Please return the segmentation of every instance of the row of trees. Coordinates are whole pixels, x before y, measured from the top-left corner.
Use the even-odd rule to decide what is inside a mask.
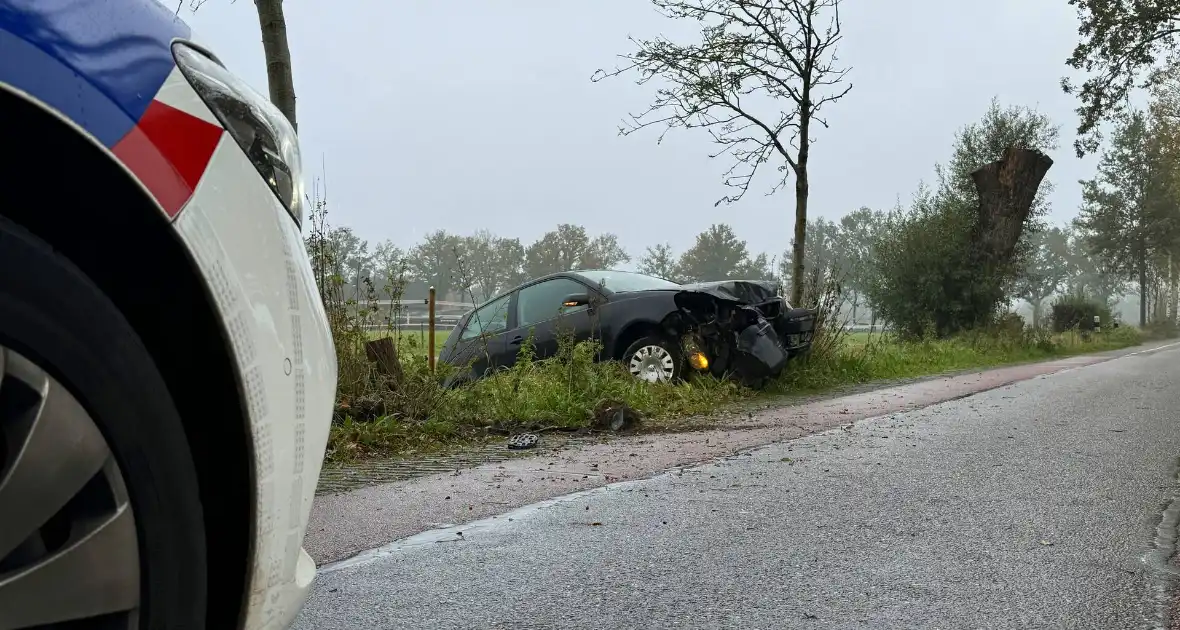
[[[1180,65],[1175,65],[1160,74],[1151,89],[1148,107],[1142,110],[1131,109],[1117,121],[1108,146],[1102,154],[1095,178],[1083,182],[1083,204],[1077,223],[1091,238],[1093,252],[1111,275],[1135,283],[1140,297],[1140,325],[1156,320],[1177,318],[1177,268],[1180,263]]]
[[[678,256],[667,243],[647,248],[646,253],[636,261],[619,245],[617,235],[609,233],[591,236],[582,225],[562,224],[527,246],[518,238],[495,235],[485,229],[465,236],[441,230],[428,234],[422,241],[405,251],[388,241],[372,245],[345,227],[335,227],[309,237],[309,248],[330,254],[313,257],[313,261],[332,269],[317,269],[317,276],[332,275],[347,287],[346,297],[362,296],[370,284],[380,295],[400,290],[407,299],[423,298],[428,287],[435,286],[438,295],[457,301],[483,301],[530,278],[560,271],[580,269],[635,267],[642,272],[678,281],[701,281],[735,277],[764,279],[776,277],[773,260],[765,254],[750,255],[745,241],[738,238],[728,224],[714,224],[697,236],[695,244]]]

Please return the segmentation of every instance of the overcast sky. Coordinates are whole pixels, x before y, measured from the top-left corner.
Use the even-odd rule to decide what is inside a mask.
[[[623,79],[591,84],[590,75],[630,48],[627,38],[679,33],[685,28],[662,18],[646,0],[445,0],[291,0],[285,4],[292,52],[300,132],[308,178],[318,177],[325,163],[332,222],[350,226],[370,242],[391,239],[404,248],[436,228],[465,234],[481,228],[530,242],[560,222],[580,223],[592,233],[612,231],[635,258],[650,244],[668,241],[680,252],[711,222],[728,222],[753,251],[778,255],[788,247],[793,224],[793,191],[767,198],[763,184],[735,206],[713,206],[726,191],[720,181],[727,164],[706,158],[712,148],[703,132],[679,130],[658,146],[655,132],[618,137],[621,117],[646,106],[653,90]],[[1073,157],[1074,101],[1057,86],[1076,38],[1077,18],[1065,0],[905,0],[843,0],[845,36],[839,56],[851,69],[852,93],[826,110],[831,129],[819,131],[812,151],[810,216],[838,217],[861,206],[885,209],[908,199],[920,180],[931,180],[935,161],[946,161],[955,130],[981,117],[992,97],[1045,112],[1062,126],[1062,144],[1048,177],[1055,183],[1051,220],[1062,223],[1074,215],[1081,197],[1077,179],[1091,177],[1094,160]],[[255,8],[250,0],[209,0],[196,12],[180,12],[229,67],[266,93],[265,69]]]

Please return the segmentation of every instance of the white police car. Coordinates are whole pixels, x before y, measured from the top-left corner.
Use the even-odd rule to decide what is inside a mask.
[[[0,628],[264,628],[286,627],[298,613],[316,568],[301,546],[325,447],[336,384],[335,353],[300,233],[305,204],[297,138],[284,116],[197,43],[183,22],[155,0],[0,0]]]

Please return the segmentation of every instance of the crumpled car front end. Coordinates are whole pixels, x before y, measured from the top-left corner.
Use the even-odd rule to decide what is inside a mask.
[[[675,327],[681,332],[685,353],[690,366],[701,372],[707,372],[719,377],[734,377],[747,386],[761,387],[781,373],[791,358],[805,354],[810,350],[816,319],[815,309],[793,308],[781,295],[781,286],[773,282],[733,280],[685,285],[675,298],[677,308]]]

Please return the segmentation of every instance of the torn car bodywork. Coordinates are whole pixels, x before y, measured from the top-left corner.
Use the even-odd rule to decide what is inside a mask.
[[[695,362],[693,367],[719,377],[734,376],[748,386],[758,387],[781,373],[791,358],[806,353],[810,348],[816,320],[816,310],[793,307],[782,296],[778,283],[755,281],[724,281],[683,285],[674,298],[677,309],[665,319],[663,326],[680,337],[687,358],[701,352],[707,360]]]

